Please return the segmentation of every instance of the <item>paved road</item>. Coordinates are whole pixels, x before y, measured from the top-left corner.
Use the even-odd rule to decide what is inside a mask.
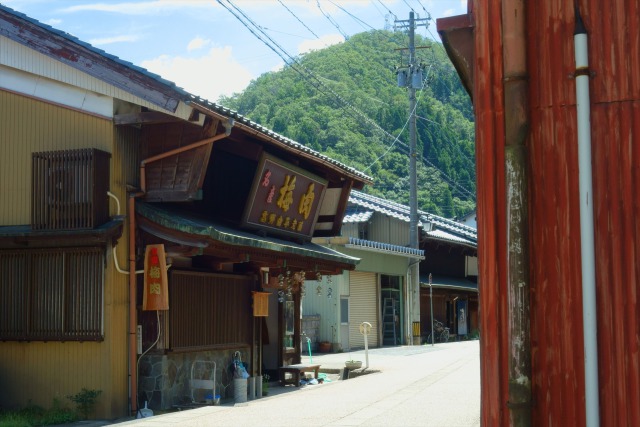
[[[428,346],[415,346],[375,349],[369,350],[369,369],[371,373],[354,378],[298,388],[292,386],[272,387],[270,396],[244,403],[205,407],[119,423],[118,426],[152,427],[167,426],[327,426],[335,427],[352,426],[399,426],[468,427],[480,426],[480,396],[479,341],[469,341]],[[341,368],[349,357],[365,361],[364,351],[312,356],[313,362],[321,364],[323,368]],[[307,355],[302,363],[311,361]]]

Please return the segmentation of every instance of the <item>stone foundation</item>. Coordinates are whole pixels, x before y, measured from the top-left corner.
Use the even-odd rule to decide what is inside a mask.
[[[148,401],[148,407],[153,410],[170,410],[175,405],[192,403],[190,383],[192,365],[194,361],[203,362],[215,362],[216,366],[215,379],[216,385],[215,389],[222,399],[233,398],[233,376],[229,368],[233,362],[233,356],[236,351],[241,351],[242,361],[249,364],[249,348],[239,348],[237,349],[180,353],[174,353],[158,355],[146,355],[139,361],[138,380],[138,397],[139,407],[144,407],[144,403]],[[197,363],[194,370],[194,379],[213,379],[212,363]],[[194,397],[196,402],[204,401],[206,392],[202,390],[196,390]]]

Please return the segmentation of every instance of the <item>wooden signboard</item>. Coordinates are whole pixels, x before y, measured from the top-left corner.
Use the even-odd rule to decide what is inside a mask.
[[[248,228],[261,229],[278,234],[310,238],[313,232],[319,210],[328,181],[272,156],[264,154],[261,160],[256,173],[243,218],[243,225]]]
[[[144,310],[169,310],[168,291],[168,283],[164,245],[160,244],[154,245],[147,245],[145,254],[144,271],[143,309]]]

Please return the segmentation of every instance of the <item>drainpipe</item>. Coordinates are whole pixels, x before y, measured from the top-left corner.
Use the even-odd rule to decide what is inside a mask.
[[[595,270],[595,256],[592,178],[590,116],[589,71],[587,37],[587,33],[576,4],[575,9],[576,22],[574,36],[576,71],[576,99],[579,178],[581,255],[583,322],[584,350],[586,426],[591,427],[599,427],[599,401],[596,297]]]
[[[137,316],[137,303],[136,299],[137,295],[137,287],[136,274],[129,274],[129,362],[130,384],[130,397],[129,395],[131,409],[130,414],[134,414],[138,411],[137,392]],[[135,198],[139,197],[145,193],[139,192],[130,194],[128,202],[129,220],[129,272],[136,272],[136,257],[135,234],[136,227],[135,222]]]
[[[529,264],[528,197],[527,150],[526,144],[529,132],[528,91],[528,73],[526,59],[526,35],[525,0],[503,0],[502,5],[504,96],[506,211],[507,233],[507,256],[508,364],[508,407],[511,426],[531,426],[531,365]]]

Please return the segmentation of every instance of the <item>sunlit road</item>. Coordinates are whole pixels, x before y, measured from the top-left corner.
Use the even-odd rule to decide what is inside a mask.
[[[447,427],[480,425],[480,394],[479,341],[470,341],[429,346],[414,346],[374,349],[369,352],[369,366],[372,373],[347,380],[297,388],[292,386],[272,388],[273,395],[243,404],[214,406],[156,416],[149,418],[126,422],[118,425],[153,426],[404,426],[428,426]],[[356,352],[313,356],[313,363],[320,363],[323,367],[338,366],[350,357],[365,361],[364,352]]]

